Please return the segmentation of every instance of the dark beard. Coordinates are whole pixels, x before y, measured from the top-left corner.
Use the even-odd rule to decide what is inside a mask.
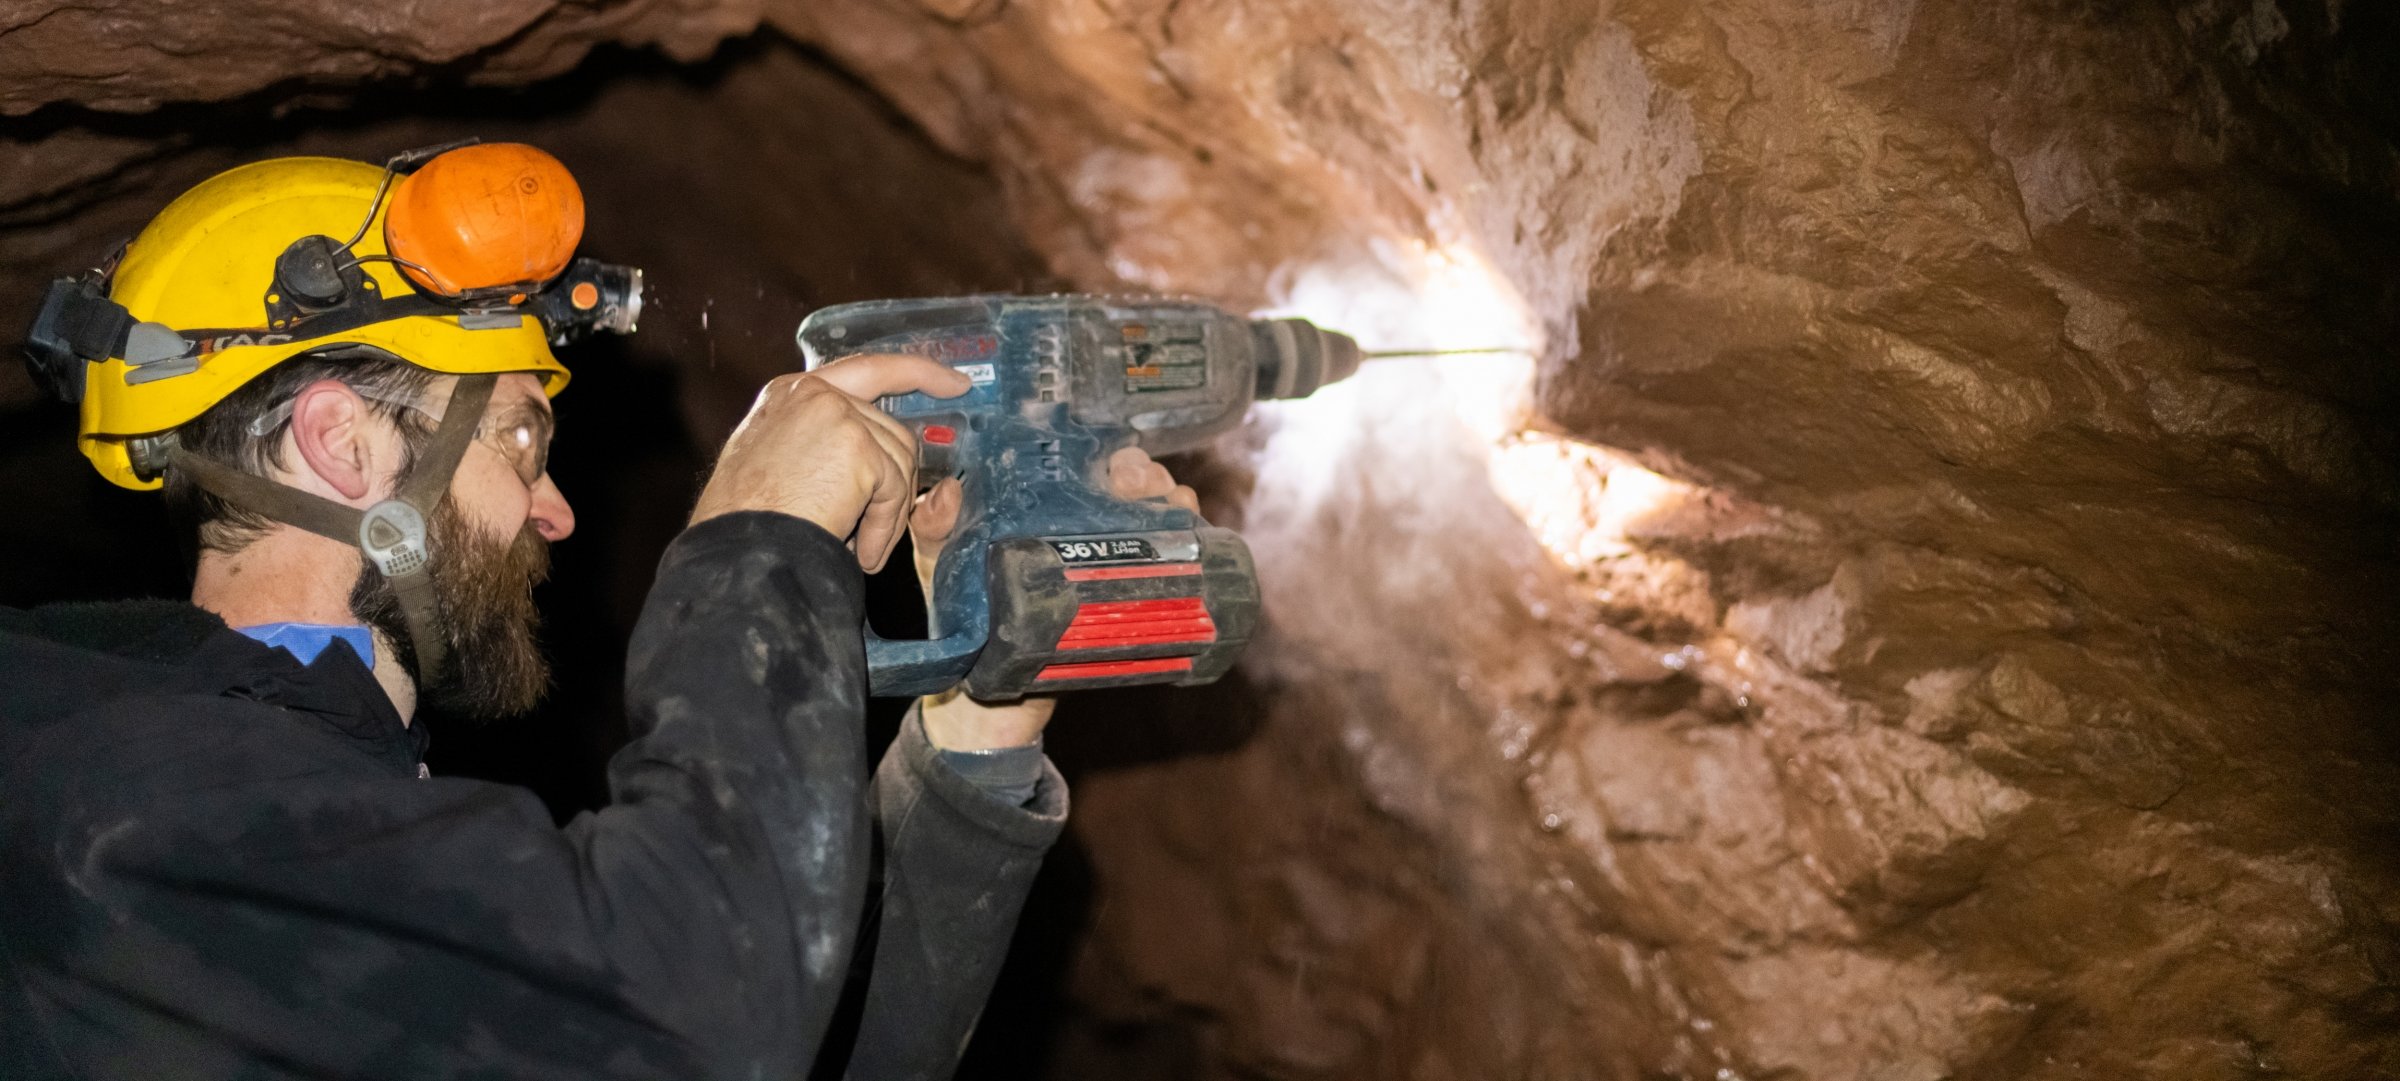
[[[364,565],[350,596],[351,609],[361,620],[385,635],[399,661],[417,682],[421,701],[445,712],[482,719],[513,717],[530,712],[549,687],[549,669],[535,638],[541,620],[532,596],[533,587],[548,578],[548,542],[527,522],[509,542],[485,535],[466,522],[447,496],[431,514],[429,524],[435,606],[432,629],[449,647],[444,669],[430,685],[417,670],[414,641],[393,587],[372,565]]]

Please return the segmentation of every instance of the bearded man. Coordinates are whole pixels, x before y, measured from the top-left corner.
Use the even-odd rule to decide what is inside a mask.
[[[770,383],[723,451],[684,532],[667,550],[628,651],[626,702],[633,740],[610,764],[611,805],[558,828],[528,791],[426,773],[419,701],[482,717],[523,712],[546,686],[531,591],[575,517],[547,468],[554,394],[567,378],[549,346],[594,329],[631,330],[637,276],[570,257],[581,230],[581,198],[563,167],[533,148],[498,144],[400,158],[384,169],[333,159],[276,159],[214,177],[172,203],[107,270],[53,288],[33,338],[36,375],[82,408],[81,449],[112,482],[165,491],[200,551],[190,603],[139,602],[0,613],[0,1078],[802,1078],[812,1066],[850,971],[875,854],[884,891],[851,1076],[937,1078],[949,1074],[987,995],[1030,881],[1067,812],[1064,786],[1039,751],[1046,703],[991,710],[960,699],[912,715],[871,779],[864,757],[863,582],[907,529],[916,487],[912,437],[871,403],[885,394],[961,394],[966,377],[915,356],[867,356]],[[1192,500],[1138,453],[1113,464],[1120,495]],[[955,489],[937,489],[918,522],[921,547],[936,547],[956,509]]]

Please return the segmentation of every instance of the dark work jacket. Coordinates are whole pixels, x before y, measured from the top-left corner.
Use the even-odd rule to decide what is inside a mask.
[[[862,582],[852,556],[827,532],[787,516],[751,512],[697,525],[669,547],[629,650],[627,704],[634,739],[609,765],[612,805],[558,828],[529,791],[459,778],[420,779],[419,742],[353,654],[332,648],[306,668],[189,606],[156,602],[0,612],[0,1078],[556,1078],[799,1079],[807,1073],[848,975],[869,883],[872,838],[884,845],[885,884],[865,1011],[849,1066],[857,1078],[946,1077],[975,1021],[1038,863],[1065,819],[1065,788],[1048,768],[1030,807],[1007,806],[944,766],[913,719],[869,783],[863,752]]]

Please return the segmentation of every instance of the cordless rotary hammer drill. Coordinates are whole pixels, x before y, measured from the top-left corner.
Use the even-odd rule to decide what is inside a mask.
[[[884,410],[916,432],[922,483],[960,475],[963,499],[956,532],[938,559],[932,589],[931,638],[920,641],[867,637],[870,691],[877,696],[914,696],[965,684],[968,694],[986,699],[1151,683],[1202,684],[1231,668],[1260,620],[1260,592],[1250,552],[1238,535],[1164,502],[1119,500],[1107,490],[1106,460],[1121,447],[1137,446],[1156,456],[1193,449],[1240,423],[1252,400],[1299,398],[1355,372],[1362,354],[1353,339],[1296,319],[1249,320],[1199,303],[1076,296],[990,297],[858,302],[819,310],[804,320],[797,334],[809,368],[859,353],[916,353],[969,375],[973,389],[947,401],[915,393],[884,399]]]

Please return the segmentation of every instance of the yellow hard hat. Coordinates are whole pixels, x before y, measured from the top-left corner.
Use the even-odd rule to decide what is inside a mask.
[[[84,364],[78,447],[110,481],[132,489],[156,489],[160,481],[136,472],[129,441],[167,432],[191,420],[258,375],[299,354],[347,344],[371,346],[433,371],[455,374],[533,372],[543,376],[546,393],[557,394],[569,376],[550,348],[550,333],[536,317],[492,318],[420,305],[378,310],[408,313],[333,331],[289,333],[306,322],[279,291],[279,260],[305,238],[323,237],[340,270],[386,301],[411,297],[418,289],[387,257],[384,229],[386,170],[366,162],[298,156],[245,165],[208,179],[170,204],[128,245],[107,294],[136,321],[170,328],[193,347],[170,372],[143,372],[119,355]],[[345,251],[339,238],[357,236]]]

